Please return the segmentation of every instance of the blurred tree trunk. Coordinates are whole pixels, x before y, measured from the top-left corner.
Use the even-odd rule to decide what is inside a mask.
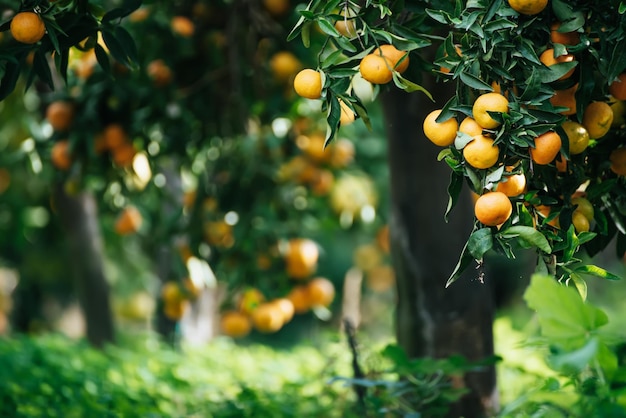
[[[472,213],[469,196],[464,193],[447,222],[443,218],[448,199],[447,188],[450,177],[450,168],[443,162],[437,161],[437,153],[441,150],[424,137],[420,123],[431,110],[442,107],[454,93],[452,84],[436,84],[432,77],[422,80],[422,85],[437,97],[437,103],[433,103],[422,93],[407,94],[393,87],[382,96],[387,129],[391,188],[391,209],[390,226],[392,259],[396,271],[398,299],[396,317],[396,332],[398,341],[410,357],[430,357],[441,358],[456,354],[471,360],[480,360],[493,354],[492,322],[494,312],[491,287],[476,280],[478,273],[472,269],[448,289],[444,287],[447,279],[452,272],[472,227]],[[495,368],[487,367],[483,371],[468,373],[463,383],[471,392],[453,406],[450,416],[471,418],[489,415],[497,406],[497,395],[495,391]]]
[[[65,192],[63,185],[58,185],[55,194],[56,211],[66,234],[66,239],[68,255],[67,259],[72,268],[75,279],[79,301],[84,312],[88,339],[94,346],[99,347],[114,340],[114,328],[110,300],[110,293],[104,270],[102,238],[98,222],[98,209],[94,195],[87,191],[82,191],[72,197]]]

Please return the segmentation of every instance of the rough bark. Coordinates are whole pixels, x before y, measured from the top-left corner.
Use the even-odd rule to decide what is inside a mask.
[[[68,253],[68,263],[72,268],[80,304],[85,316],[88,341],[98,348],[114,340],[114,328],[110,300],[110,293],[104,270],[102,238],[98,222],[98,210],[95,198],[91,192],[83,191],[73,197],[66,194],[62,185],[58,185],[55,195],[56,210],[66,235],[66,245]]]
[[[423,135],[420,122],[433,109],[442,107],[445,102],[433,103],[422,94],[414,93],[410,95],[396,89],[392,89],[382,97],[387,126],[391,189],[390,231],[393,263],[396,270],[398,298],[396,318],[396,330],[398,341],[411,357],[429,356],[438,358],[459,354],[470,360],[480,360],[493,354],[493,337],[492,332],[493,308],[492,293],[488,283],[484,284],[477,280],[478,272],[472,270],[449,288],[443,287],[456,264],[462,248],[471,230],[472,217],[469,196],[462,196],[447,224],[443,216],[448,201],[447,186],[450,176],[450,168],[443,162],[438,162],[436,158],[439,149],[430,143]],[[491,367],[479,372],[466,374],[464,383],[471,392],[453,407],[450,416],[479,417],[488,415],[497,405],[495,389],[495,370]],[[433,80],[424,80],[422,84],[444,101],[454,94],[447,85],[436,85]]]

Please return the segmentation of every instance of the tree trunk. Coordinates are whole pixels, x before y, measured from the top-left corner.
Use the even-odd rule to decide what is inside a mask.
[[[72,268],[76,283],[78,298],[85,316],[88,341],[98,348],[114,340],[114,329],[110,301],[110,291],[104,272],[102,239],[98,222],[98,210],[96,200],[92,193],[83,191],[75,196],[70,196],[64,191],[63,186],[58,185],[55,195],[56,210],[67,238],[68,262]]]
[[[382,96],[388,137],[388,156],[390,168],[391,207],[390,228],[392,260],[396,270],[398,299],[396,318],[397,340],[410,357],[430,357],[441,358],[456,354],[471,360],[480,360],[493,354],[492,320],[494,312],[491,287],[477,280],[479,273],[472,269],[449,288],[445,289],[445,283],[457,262],[463,246],[471,231],[472,216],[469,195],[463,194],[446,224],[444,214],[448,200],[447,187],[451,169],[443,162],[437,161],[437,153],[441,150],[424,137],[420,123],[430,111],[443,106],[445,100],[453,95],[452,84],[439,85],[431,78],[423,80],[422,85],[444,100],[434,104],[422,93],[407,94],[397,89],[391,89]],[[497,406],[497,396],[495,390],[495,368],[488,367],[481,371],[466,374],[464,384],[471,392],[452,407],[450,416],[479,417],[489,415]]]

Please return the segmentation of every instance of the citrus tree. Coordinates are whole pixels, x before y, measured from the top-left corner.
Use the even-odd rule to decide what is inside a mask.
[[[370,286],[384,291],[393,283],[393,274],[385,262],[387,246],[384,232],[376,242],[373,237],[386,220],[377,214],[381,202],[372,176],[380,166],[381,148],[363,154],[368,166],[356,165],[355,156],[367,147],[342,135],[368,135],[363,128],[348,127],[355,115],[345,112],[341,137],[324,150],[324,121],[317,107],[303,101],[296,105],[291,81],[310,58],[306,48],[286,43],[287,31],[298,19],[289,3],[261,2],[248,9],[241,3],[199,1],[182,4],[155,1],[51,2],[41,1],[7,5],[3,49],[6,66],[2,81],[5,103],[14,103],[19,130],[3,148],[2,164],[26,181],[33,175],[47,187],[38,190],[38,207],[64,228],[71,260],[54,253],[75,269],[88,329],[103,331],[90,339],[98,344],[113,338],[112,313],[144,324],[156,307],[160,331],[169,335],[183,318],[199,311],[199,303],[218,304],[208,311],[222,311],[221,332],[241,338],[253,330],[273,334],[298,315],[312,312],[327,320],[349,261],[336,270],[323,267],[334,256],[324,249],[333,233],[356,237],[365,244],[355,254],[355,264],[368,274]],[[20,265],[7,249],[23,227],[3,222],[3,255],[12,266]],[[56,230],[45,242],[58,251],[67,242]],[[5,195],[18,207],[24,204],[14,186]],[[311,39],[321,46],[326,36],[319,32]],[[107,298],[109,286],[123,297]],[[23,11],[30,18],[24,24],[19,17]],[[28,166],[27,161],[38,161],[37,169]],[[10,160],[26,168],[22,174]],[[351,259],[350,249],[341,255]],[[30,252],[26,246],[17,255]]]
[[[352,88],[355,79],[363,78],[374,84],[381,95],[389,122],[390,146],[424,164],[419,154],[431,149],[429,143],[441,148],[436,158],[450,168],[447,203],[439,215],[447,218],[455,206],[465,200],[461,191],[469,189],[474,197],[474,220],[455,267],[450,266],[446,277],[438,277],[440,287],[452,285],[474,263],[478,269],[467,276],[484,282],[484,255],[493,251],[513,259],[526,249],[534,249],[538,255],[536,269],[577,288],[582,297],[586,298],[586,278],[593,276],[614,281],[620,277],[583,260],[583,252],[593,256],[613,242],[619,258],[624,256],[623,185],[623,81],[626,64],[621,48],[624,42],[624,5],[618,1],[597,4],[581,1],[540,0],[478,1],[422,1],[410,3],[389,1],[312,1],[301,12],[301,18],[289,37],[308,44],[309,33],[318,26],[329,38],[319,53],[319,63],[293,85],[302,96],[320,99],[327,112],[327,143],[331,142],[339,125],[342,107],[347,107],[368,125],[367,111]],[[411,289],[418,295],[427,282],[435,295],[433,281],[411,263],[426,262],[415,235],[429,228],[418,220],[408,221],[407,198],[400,193],[411,193],[411,186],[394,184],[393,163],[406,164],[406,158],[400,155],[397,161],[392,157],[392,207],[397,204],[398,230],[392,229],[392,242],[400,255],[395,258],[396,268],[407,273],[405,287],[399,282],[399,291]],[[424,304],[428,313],[404,306],[400,298],[398,338],[402,340],[402,310],[436,319],[445,308]],[[420,99],[409,98],[398,91],[419,91]],[[430,319],[413,329],[428,333]],[[421,304],[419,297],[409,297],[405,304]],[[400,135],[424,142],[418,147]],[[418,118],[421,122],[407,125],[406,118]],[[399,170],[395,182],[407,183]],[[403,175],[425,176],[416,169]],[[435,336],[431,343],[447,351]],[[442,327],[454,327],[442,321],[434,321]],[[408,133],[421,128],[423,135]],[[413,215],[422,214],[415,205]],[[416,353],[433,349],[416,348]],[[459,228],[445,230],[459,234]]]

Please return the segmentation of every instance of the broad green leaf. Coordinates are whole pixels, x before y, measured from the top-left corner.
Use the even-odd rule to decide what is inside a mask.
[[[402,77],[397,71],[393,71],[393,78],[394,84],[398,87],[409,93],[419,91],[425,94],[430,100],[434,102],[434,100],[430,92],[423,87],[408,80]]]
[[[573,270],[577,273],[591,275],[600,278],[608,280],[616,281],[621,280],[621,277],[609,272],[603,268],[593,265],[582,265]]]
[[[493,90],[491,86],[483,81],[479,78],[471,74],[465,72],[461,72],[460,77],[461,81],[468,86],[474,89],[491,91]]]
[[[532,227],[519,225],[517,226],[513,226],[505,230],[500,232],[501,237],[510,238],[518,237],[527,243],[535,247],[548,254],[552,252],[552,249],[548,241],[542,233]]]
[[[472,262],[475,259],[471,256],[468,251],[468,244],[466,243],[461,253],[459,260],[452,273],[448,279],[445,286],[447,288],[457,280],[459,279],[462,274]]]
[[[552,368],[566,374],[573,373],[577,373],[581,371],[595,358],[598,353],[599,343],[598,338],[591,338],[580,348],[572,351],[556,354],[547,358],[548,362]]]
[[[334,37],[342,37],[341,33],[337,31],[337,30],[334,26],[329,20],[322,16],[318,18],[317,22],[321,30],[328,35]]]
[[[482,259],[485,253],[492,249],[493,245],[493,241],[492,232],[490,228],[482,228],[473,232],[470,236],[468,240],[467,247],[469,252],[475,259],[480,260]]]
[[[585,280],[579,275],[575,273],[571,273],[569,277],[569,281],[570,279],[574,284],[580,295],[583,301],[586,301],[587,297],[587,284]]]
[[[601,310],[583,301],[580,296],[574,289],[558,283],[553,276],[535,274],[531,277],[531,282],[524,294],[524,299],[530,308],[536,311],[541,328],[542,335],[548,339],[550,343],[559,344],[566,348],[578,348],[586,341],[589,332],[595,331],[608,322],[606,314]]]
[[[445,221],[448,222],[448,216],[453,207],[455,206],[458,200],[459,195],[462,189],[464,177],[458,174],[454,171],[452,171],[451,174],[450,182],[447,189],[449,197],[448,204],[444,216]]]

